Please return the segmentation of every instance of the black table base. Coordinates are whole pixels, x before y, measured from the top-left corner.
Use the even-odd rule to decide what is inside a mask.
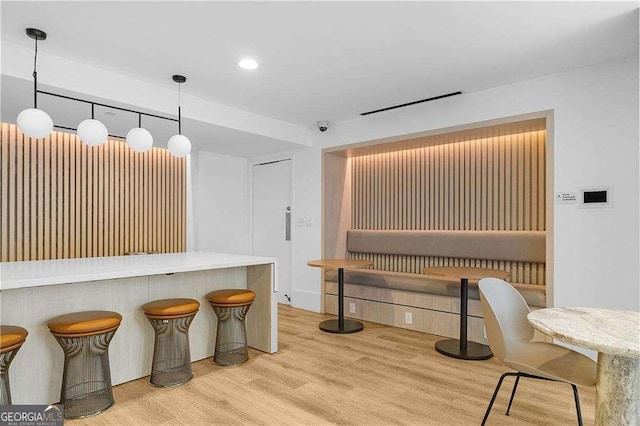
[[[361,331],[364,327],[362,323],[354,320],[344,319],[344,268],[338,268],[338,319],[327,320],[320,323],[319,326],[320,330],[331,333],[342,334],[348,334]]]
[[[469,360],[486,360],[493,356],[489,346],[473,342],[468,341],[467,336],[468,302],[468,279],[464,278],[461,281],[460,310],[460,340],[450,339],[438,341],[435,346],[437,351],[444,355],[460,359]]]
[[[339,320],[337,319],[322,321],[319,325],[320,330],[331,333],[342,334],[348,334],[357,332],[362,331],[364,327],[362,323],[354,320],[344,319],[344,324],[342,328],[339,325]]]
[[[474,342],[468,341],[466,346],[466,350],[463,351],[459,340],[453,339],[446,340],[443,340],[436,342],[435,347],[438,352],[444,355],[459,359],[470,360],[485,360],[491,358],[493,355],[489,347],[485,345]]]

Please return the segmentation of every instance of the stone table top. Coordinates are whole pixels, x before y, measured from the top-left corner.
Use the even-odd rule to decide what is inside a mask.
[[[593,308],[565,307],[539,309],[529,313],[527,317],[532,326],[543,333],[569,343],[604,353],[632,358],[640,358],[640,312]]]

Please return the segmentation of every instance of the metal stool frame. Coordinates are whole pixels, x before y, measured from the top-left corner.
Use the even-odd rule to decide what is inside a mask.
[[[0,353],[0,405],[12,405],[11,398],[9,375],[9,368],[11,363],[24,342],[24,341],[6,348]]]
[[[214,363],[221,366],[228,366],[237,365],[247,361],[248,356],[245,319],[252,302],[240,305],[229,305],[209,303],[216,314],[218,320],[215,349],[213,360]]]
[[[190,381],[193,377],[191,362],[188,330],[198,310],[188,314],[174,317],[145,314],[155,332],[154,350],[151,373],[149,381],[151,385],[159,387],[169,387],[178,386]]]
[[[54,333],[55,338],[63,350],[65,356],[60,401],[65,407],[65,418],[83,418],[96,415],[111,407],[115,402],[113,396],[108,352],[109,344],[118,327],[85,335],[66,335]]]

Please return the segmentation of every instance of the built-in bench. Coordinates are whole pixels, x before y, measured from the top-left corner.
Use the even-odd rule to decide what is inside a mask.
[[[345,315],[356,318],[451,337],[457,337],[459,326],[459,298],[460,284],[458,280],[424,274],[371,269],[345,270]],[[545,232],[531,231],[399,231],[377,230],[349,230],[347,234],[347,250],[357,258],[371,254],[438,257],[452,259],[468,259],[509,262],[529,262],[537,264],[545,264]],[[485,342],[477,282],[470,281],[469,298],[469,337],[471,341]],[[532,308],[544,307],[546,298],[544,284],[512,283],[520,292]],[[337,313],[337,274],[335,270],[325,270],[325,312]],[[412,324],[407,324],[406,313],[411,313]],[[350,307],[355,307],[355,312],[350,312]]]

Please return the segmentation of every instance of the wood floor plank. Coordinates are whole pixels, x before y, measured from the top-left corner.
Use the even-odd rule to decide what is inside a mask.
[[[101,425],[446,425],[476,425],[480,423],[499,377],[507,369],[495,359],[479,362],[458,360],[442,356],[435,351],[434,343],[442,337],[365,322],[365,330],[351,335],[333,335],[318,330],[318,323],[329,316],[279,305],[279,353],[271,355],[250,349],[250,360],[238,367],[218,367],[208,359],[193,363],[194,379],[185,385],[175,388],[154,388],[142,379],[116,386],[114,390],[116,405],[96,417],[69,422],[74,424]],[[514,379],[507,378],[488,421],[489,425],[552,425],[577,423],[571,387],[565,384],[522,379],[509,416],[504,415]],[[583,417],[586,425],[594,424],[595,388],[580,387]]]

